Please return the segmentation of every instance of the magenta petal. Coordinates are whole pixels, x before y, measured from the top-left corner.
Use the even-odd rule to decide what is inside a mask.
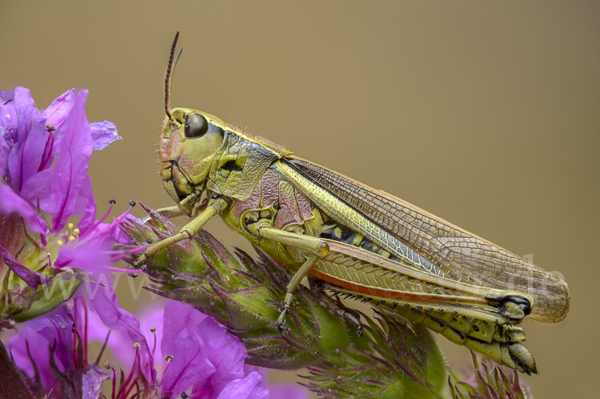
[[[78,200],[75,207],[76,214],[84,214],[78,225],[80,230],[82,231],[92,224],[95,220],[96,216],[96,203],[93,194],[92,184],[90,176],[86,174],[80,191],[78,196]],[[80,205],[83,204],[83,207]]]
[[[210,383],[214,392],[220,392],[230,381],[242,378],[244,375],[244,361],[246,357],[246,348],[238,339],[226,332],[226,330],[211,318],[207,318],[198,325],[198,330],[203,341],[207,358],[216,369],[215,373],[211,376]]]
[[[21,195],[33,203],[38,203],[42,210],[50,215],[54,215],[58,212],[60,203],[55,203],[52,197],[52,185],[55,178],[55,174],[60,172],[55,168],[51,168],[39,172],[27,180],[22,188]],[[81,229],[94,221],[96,214],[96,204],[93,195],[91,179],[89,175],[85,174],[78,193],[72,210],[71,215],[84,215],[79,224]]]
[[[20,193],[22,197],[28,200],[33,204],[39,204],[40,209],[51,215],[56,212],[56,204],[52,201],[51,194],[51,186],[55,171],[56,171],[54,167],[49,169],[43,170],[30,177],[23,185]]]
[[[260,374],[256,372],[253,372],[244,378],[232,381],[222,390],[217,399],[269,399],[269,391],[264,383]]]
[[[17,87],[14,92],[14,97],[15,107],[17,114],[17,134],[16,141],[13,145],[8,158],[8,164],[10,183],[14,189],[20,192],[26,180],[38,172],[46,146],[47,138],[47,133],[45,129],[45,119],[40,111],[35,108],[34,102],[28,89]]]
[[[205,319],[208,317],[197,310],[186,304],[178,301],[168,300],[164,308],[163,325],[164,325],[162,339],[160,343],[162,353],[166,355],[171,353],[178,335],[185,329],[191,326],[196,326]]]
[[[64,132],[59,143],[58,154],[55,166],[55,172],[51,188],[51,196],[57,207],[57,211],[53,218],[53,232],[58,231],[64,227],[68,217],[72,214],[81,188],[86,175],[92,150],[92,143],[90,129],[85,113],[85,103],[87,96],[87,91],[81,91],[77,95],[74,105],[67,119]]]
[[[70,112],[74,105],[76,96],[75,93],[75,89],[70,89],[54,100],[52,103],[43,113],[46,118],[46,123],[53,125],[59,135],[64,129],[66,120]]]
[[[92,308],[88,314],[88,341],[93,342],[103,343],[111,330],[111,332],[108,340],[107,347],[115,356],[111,356],[105,353],[101,361],[110,360],[111,364],[117,369],[121,368],[125,370],[130,370],[135,357],[135,350],[127,332],[123,330],[112,329],[106,326],[102,321],[100,317]],[[85,287],[88,293],[93,292],[99,289],[104,290],[104,287],[85,282]],[[103,284],[106,282],[103,278],[98,278],[99,282]]]
[[[109,287],[98,287],[96,293],[88,292],[88,296],[89,302],[104,324],[109,328],[126,332],[131,341],[131,345],[139,342],[140,366],[142,372],[148,381],[153,382],[156,376],[156,372],[153,366],[153,356],[146,340],[140,330],[140,326],[139,322],[135,316],[121,308],[115,296],[111,283]]]
[[[46,338],[46,347],[51,344],[56,343],[54,356],[62,372],[72,367],[73,358],[73,338],[72,327],[74,323],[68,316],[65,311],[65,307],[61,306],[49,316],[43,316],[33,320],[34,323],[29,324],[29,327],[41,335]]]
[[[161,344],[162,355],[174,354],[174,359],[161,383],[166,392],[171,392],[176,395],[192,386],[194,397],[199,396],[217,394],[232,381],[244,378],[244,362],[246,355],[245,347],[233,336],[227,333],[225,329],[212,319],[202,314],[188,305],[175,301],[168,301],[165,307],[163,336]],[[191,360],[188,355],[191,351],[202,358],[203,362],[198,364]],[[204,370],[204,375],[200,376],[196,371],[198,367],[206,367],[207,363],[213,371]],[[186,342],[182,343],[182,337],[186,337]]]
[[[105,120],[104,122],[95,122],[90,124],[93,143],[93,150],[101,150],[105,148],[114,141],[123,139],[119,135],[115,124],[111,122]]]
[[[172,397],[178,397],[184,391],[194,386],[195,390],[200,389],[209,395],[213,392],[206,383],[208,379],[215,371],[214,367],[207,359],[195,327],[190,327],[183,330],[178,336],[173,346],[169,352],[162,352],[168,355],[172,355],[173,359],[167,371],[163,376],[161,382],[162,394]]]
[[[30,204],[16,193],[7,185],[0,182],[0,212],[7,215],[14,212],[22,216],[29,227],[34,231],[42,235],[42,239],[45,245],[45,237],[47,228],[44,220],[40,218],[35,210]]]

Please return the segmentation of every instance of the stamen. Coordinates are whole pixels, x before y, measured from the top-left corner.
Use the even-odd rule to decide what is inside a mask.
[[[77,338],[77,364],[81,367],[86,367],[87,365],[87,349],[85,346],[85,341],[83,340],[79,331],[75,330],[75,331]]]
[[[74,228],[74,224],[72,223],[68,223],[68,229],[73,229]]]
[[[140,359],[139,348],[140,344],[136,342],[133,346],[136,352],[135,358],[131,371],[130,375],[127,378],[124,384],[121,385],[121,389],[124,389],[129,386],[136,371],[139,371],[140,365],[141,360]],[[128,397],[127,396],[130,391],[130,388],[125,395],[124,397]]]
[[[149,245],[145,244],[137,248],[131,249],[128,250],[129,253],[134,253],[145,250]]]
[[[174,358],[172,355],[166,355],[165,358],[166,362],[167,360],[167,365],[166,365],[164,370],[163,372],[163,376],[167,374],[167,371]]]
[[[130,250],[123,250],[107,251],[103,251],[103,254],[109,255],[113,254],[117,254],[118,255],[114,257],[109,259],[109,262],[115,262],[121,260],[127,255],[141,251],[146,249],[148,245],[144,245],[144,246]],[[123,269],[115,269],[113,270],[119,271],[123,271]]]
[[[86,367],[88,364],[88,317],[89,319],[88,308],[87,303],[83,297],[80,297],[84,311],[84,363]]]
[[[138,385],[138,383],[139,377],[136,377],[133,381],[133,382],[125,392],[123,398],[127,398],[128,396],[131,392],[134,386],[135,385],[133,384]]]
[[[128,255],[141,251],[145,250],[148,246],[149,245],[143,245],[143,246],[133,249],[124,250],[110,251],[106,251],[102,253],[109,254],[117,254],[119,255],[112,258],[108,260],[111,262],[115,262],[122,259],[127,255]],[[114,270],[121,271],[125,271],[122,269],[116,269]]]
[[[116,371],[109,363],[110,370],[111,368],[113,372],[112,391],[111,399],[115,399],[116,387]],[[107,360],[107,362],[105,364],[109,362]],[[108,370],[108,367],[107,368]]]
[[[114,199],[110,199],[109,202],[110,205],[108,210],[101,219],[89,226],[84,230],[84,233],[88,231],[88,230],[93,231],[99,224],[104,222],[104,221],[108,216],[111,212],[116,202]]]
[[[69,242],[72,242],[76,240],[76,237],[72,236],[69,237]]]
[[[76,324],[74,322],[72,326],[73,341],[74,345],[72,346],[73,352],[73,362],[76,366],[76,368],[85,367],[83,359],[84,358],[83,351],[83,347],[81,337],[79,333],[76,328]]]
[[[98,355],[97,359],[94,364],[97,366],[102,357],[107,345],[107,343],[111,334],[111,330],[110,329],[106,337],[103,345],[101,350]],[[108,370],[108,367],[110,364],[108,360],[105,362],[105,366]]]
[[[151,327],[150,330],[153,335],[154,339],[153,347],[152,351],[152,355],[154,356],[156,348],[157,342],[156,333],[156,329],[155,327]]]
[[[138,378],[137,377],[134,381],[136,386],[136,393],[134,398],[133,396],[130,398],[135,399],[139,399],[141,391],[140,390],[140,386],[138,380]]]
[[[109,259],[109,262],[115,262],[120,260],[124,257],[121,255],[114,257]]]
[[[115,219],[112,223],[108,224],[105,228],[99,231],[92,235],[85,237],[85,240],[81,243],[86,243],[97,236],[105,234],[107,230],[113,229],[113,224],[120,224],[123,220],[129,213],[135,204],[135,201],[130,201],[130,206],[125,212]],[[103,217],[103,218],[98,221],[92,226],[88,227],[84,232],[84,235],[88,230],[92,231],[101,223],[103,223],[108,216],[113,207],[113,202],[111,202],[111,206],[108,211]]]
[[[25,340],[26,346],[27,354],[30,361],[34,370],[34,386],[37,387],[41,388],[42,386],[39,370],[31,354],[29,344],[27,339]],[[11,358],[12,356],[12,351],[11,353]]]
[[[77,228],[76,227],[73,231],[73,235],[76,236],[80,234],[80,230]]]
[[[58,246],[63,246],[64,244],[65,243],[61,240],[58,240],[57,243]]]

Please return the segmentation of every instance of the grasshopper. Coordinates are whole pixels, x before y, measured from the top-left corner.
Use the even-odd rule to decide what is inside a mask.
[[[497,362],[525,373],[537,373],[535,359],[522,343],[526,336],[519,325],[525,316],[541,322],[559,322],[567,316],[570,298],[567,284],[551,273],[504,249],[410,203],[292,154],[289,150],[225,122],[211,114],[188,108],[169,108],[169,94],[175,53],[178,33],[172,45],[165,85],[165,119],[160,139],[160,172],[165,189],[177,205],[159,211],[170,217],[185,215],[193,218],[178,234],[149,246],[136,262],[139,266],[157,252],[178,241],[191,238],[216,214],[249,241],[289,267],[295,273],[289,284],[278,327],[283,326],[297,287],[305,276],[310,275],[324,281],[334,292],[360,298],[395,311],[415,323],[420,323],[454,342],[486,355]]]

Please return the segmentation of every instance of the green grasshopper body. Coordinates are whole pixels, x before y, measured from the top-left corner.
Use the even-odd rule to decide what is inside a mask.
[[[285,264],[296,273],[290,284],[281,323],[292,299],[292,293],[305,275],[310,274],[325,281],[330,288],[394,310],[414,322],[421,323],[452,341],[482,353],[500,363],[527,373],[536,372],[535,360],[521,342],[525,336],[519,324],[525,316],[544,322],[557,322],[565,318],[569,307],[569,292],[566,284],[557,277],[500,247],[400,199],[306,160],[296,157],[286,149],[224,122],[212,115],[191,108],[168,109],[160,141],[161,174],[165,188],[178,205],[162,212],[173,215],[186,214],[194,219],[178,234],[149,247],[138,263],[174,242],[191,237],[212,217],[217,215],[251,242]]]

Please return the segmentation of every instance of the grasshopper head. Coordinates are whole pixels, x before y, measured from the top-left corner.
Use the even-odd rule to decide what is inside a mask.
[[[180,204],[191,214],[194,208],[206,186],[206,179],[209,173],[214,158],[223,141],[226,124],[218,118],[207,113],[187,108],[175,108],[170,111],[170,117],[165,118],[160,140],[160,173],[166,190],[173,200]]]

